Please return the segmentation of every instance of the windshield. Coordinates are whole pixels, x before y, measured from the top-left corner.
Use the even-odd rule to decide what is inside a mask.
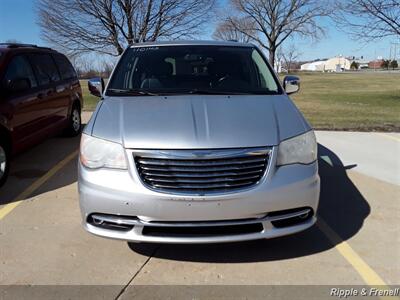
[[[106,95],[147,95],[172,94],[279,94],[279,86],[269,67],[257,49],[252,47],[210,46],[189,46],[155,46],[130,48],[125,52],[111,78]]]

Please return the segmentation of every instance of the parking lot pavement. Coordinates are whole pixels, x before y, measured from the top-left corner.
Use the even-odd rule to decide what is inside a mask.
[[[84,232],[80,224],[81,220],[77,196],[76,175],[77,150],[79,139],[53,138],[14,159],[10,179],[0,192],[0,284],[34,284],[114,285],[109,295],[113,298],[120,294],[123,299],[132,295],[132,286],[152,284],[272,284],[285,285],[289,284],[368,285],[380,284],[395,285],[400,283],[400,229],[398,219],[400,209],[399,198],[400,193],[398,157],[399,135],[375,133],[366,134],[333,132],[318,132],[320,160],[321,198],[319,213],[320,221],[316,226],[300,234],[275,239],[240,243],[209,245],[162,245],[132,244],[99,238]]]
[[[398,158],[400,154],[400,133],[387,133],[365,132],[345,132],[321,131],[317,133],[317,138],[320,144],[321,144],[337,155],[345,166],[353,167],[355,171],[396,185],[400,185],[400,159]],[[324,156],[324,152],[319,154]]]

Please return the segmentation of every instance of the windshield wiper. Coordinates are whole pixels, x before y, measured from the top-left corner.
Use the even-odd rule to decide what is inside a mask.
[[[207,89],[194,89],[187,91],[187,93],[191,94],[216,95],[267,95],[274,95],[279,94],[275,91],[265,90],[259,90],[239,91],[230,91]]]
[[[144,91],[146,90],[128,89],[118,89],[111,88],[107,89],[107,93],[108,92],[120,95],[131,96],[157,96],[164,95],[183,94],[206,95],[256,95],[264,94],[269,95],[278,94],[275,91],[263,90],[237,91],[222,90],[212,89],[196,89],[198,88],[190,89],[182,89],[167,91],[163,91],[158,93],[154,92]]]
[[[138,96],[159,96],[159,94],[150,92],[137,90],[133,89],[118,89],[110,88],[106,91],[109,92],[120,94]]]

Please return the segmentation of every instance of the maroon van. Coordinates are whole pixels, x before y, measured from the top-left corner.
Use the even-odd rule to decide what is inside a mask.
[[[81,126],[82,91],[74,68],[64,55],[52,49],[34,45],[20,44],[0,44],[0,187],[6,181],[10,164],[10,157],[38,143],[48,137],[64,131],[68,136],[77,136],[80,132]]]

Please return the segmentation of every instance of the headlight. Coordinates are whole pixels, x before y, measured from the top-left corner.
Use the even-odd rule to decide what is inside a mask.
[[[123,169],[127,169],[127,163],[125,154],[124,149],[120,144],[93,137],[82,133],[80,148],[80,160],[83,165],[88,168],[95,169],[101,168],[103,167],[108,168]]]
[[[306,133],[287,140],[281,142],[278,148],[277,165],[283,165],[299,163],[302,164],[309,164],[317,159],[317,143],[315,135],[313,130]]]

